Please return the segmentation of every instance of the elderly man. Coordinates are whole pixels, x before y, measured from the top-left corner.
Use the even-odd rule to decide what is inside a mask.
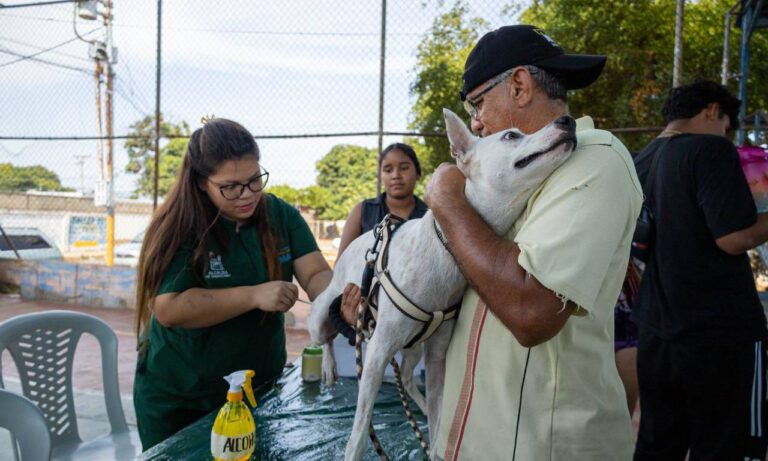
[[[439,457],[446,460],[627,460],[632,458],[632,431],[623,390],[613,357],[614,307],[628,263],[630,243],[643,196],[630,155],[620,141],[606,131],[596,130],[589,116],[577,120],[577,147],[570,158],[533,194],[524,213],[506,236],[497,236],[467,203],[463,193],[465,178],[454,165],[440,165],[427,187],[427,201],[445,234],[451,250],[469,284],[447,355],[444,399],[439,427],[429,429]],[[466,60],[461,96],[471,117],[471,130],[484,137],[512,127],[530,134],[568,113],[566,91],[586,87],[598,78],[607,59],[603,56],[568,54],[540,29],[526,25],[502,27],[483,36]]]

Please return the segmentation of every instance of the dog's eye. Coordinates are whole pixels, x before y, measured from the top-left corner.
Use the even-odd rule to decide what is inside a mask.
[[[504,133],[502,137],[503,140],[513,140],[518,139],[522,137],[522,135],[514,131],[509,131],[505,133]]]

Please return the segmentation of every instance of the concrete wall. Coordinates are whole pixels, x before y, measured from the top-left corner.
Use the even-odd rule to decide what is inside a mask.
[[[135,309],[135,295],[136,273],[135,268],[120,266],[109,267],[92,264],[82,264],[59,261],[34,261],[0,260],[0,282],[19,285],[22,299],[42,300],[65,303],[71,303],[94,307]]]

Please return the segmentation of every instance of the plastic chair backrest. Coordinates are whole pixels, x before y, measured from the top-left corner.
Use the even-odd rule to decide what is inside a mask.
[[[82,441],[79,435],[73,396],[72,378],[73,362],[76,346],[83,333],[92,334],[99,342],[101,349],[103,384],[105,403],[112,433],[127,432],[128,428],[121,403],[117,373],[117,338],[113,330],[101,320],[91,315],[72,311],[56,310],[17,316],[0,323],[0,354],[7,348],[19,372],[23,395],[36,403],[47,420],[53,449],[62,444]]]
[[[18,442],[22,461],[46,461],[50,459],[51,449],[50,435],[43,415],[39,408],[31,401],[25,397],[0,388],[0,427],[7,429]],[[16,455],[16,446],[10,447]]]

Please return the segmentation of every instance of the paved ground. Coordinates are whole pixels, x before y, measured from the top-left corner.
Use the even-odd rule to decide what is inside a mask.
[[[59,309],[77,311],[93,315],[105,321],[116,332],[118,339],[118,376],[124,410],[129,424],[135,429],[135,416],[133,408],[132,395],[136,350],[136,341],[134,331],[134,310],[91,308],[76,305],[23,300],[15,296],[0,295],[0,322],[17,315]],[[88,440],[110,431],[103,401],[100,349],[97,340],[89,335],[84,335],[76,349],[74,363],[73,382],[80,434],[83,439]],[[304,346],[309,343],[309,336],[306,330],[306,319],[310,305],[300,302],[291,310],[292,315],[287,318],[287,348],[289,362],[300,356]],[[11,359],[10,355],[7,351],[2,354],[2,376],[7,388],[16,392],[21,392],[17,371]],[[0,460],[13,459],[10,453],[10,439],[6,430],[0,428]],[[308,298],[302,294],[303,300]]]

